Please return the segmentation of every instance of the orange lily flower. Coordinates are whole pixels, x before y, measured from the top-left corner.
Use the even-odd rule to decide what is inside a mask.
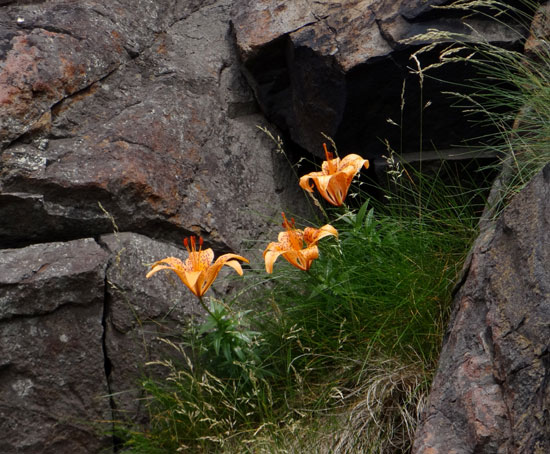
[[[287,230],[278,234],[278,242],[273,242],[268,245],[263,254],[267,273],[272,273],[274,262],[281,255],[290,263],[294,266],[305,271],[309,270],[313,261],[320,255],[316,243],[322,238],[326,236],[333,236],[338,237],[338,233],[336,229],[328,224],[319,229],[308,227],[304,230],[296,229],[294,223],[294,218],[289,222],[283,212],[283,227]]]
[[[302,188],[309,192],[313,192],[312,179],[320,194],[330,203],[336,206],[341,206],[346,198],[349,188],[354,177],[362,167],[369,168],[369,161],[356,154],[349,154],[342,159],[333,157],[332,153],[328,151],[326,144],[323,143],[326,159],[322,164],[322,170],[318,172],[312,172],[301,177],[299,183]]]
[[[151,265],[152,269],[146,274],[147,279],[157,272],[163,269],[167,269],[175,272],[180,279],[200,300],[214,281],[224,265],[232,267],[239,275],[243,274],[241,265],[237,260],[249,263],[247,259],[235,254],[225,254],[221,256],[213,263],[214,257],[214,251],[210,248],[202,250],[203,240],[199,236],[199,249],[196,248],[196,238],[191,235],[190,242],[191,247],[187,238],[184,239],[184,244],[187,249],[189,254],[188,258],[184,261],[174,257],[168,257]]]

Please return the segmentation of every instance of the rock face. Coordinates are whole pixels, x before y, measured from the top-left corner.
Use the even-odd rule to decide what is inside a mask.
[[[550,452],[550,424],[548,410],[550,406],[550,366],[548,342],[550,335],[550,163],[512,202],[493,227],[484,232],[476,242],[466,278],[455,298],[455,307],[442,352],[438,371],[434,380],[429,402],[417,433],[413,453],[418,454],[488,454],[492,453],[539,454]]]
[[[2,353],[0,368],[0,453],[68,453],[72,452],[93,453],[106,446],[106,439],[97,436],[90,425],[92,421],[110,420],[111,414],[108,399],[99,397],[109,394],[104,370],[104,356],[102,348],[106,262],[108,255],[94,240],[87,239],[68,242],[33,245],[26,248],[0,251],[0,342]]]
[[[262,246],[244,252],[244,242],[254,242],[270,229],[282,210],[305,212],[305,201],[285,157],[256,125],[269,126],[257,109],[253,94],[240,72],[238,59],[230,38],[230,1],[178,0],[55,1],[0,1],[0,352],[0,451],[4,453],[96,453],[112,447],[105,422],[123,418],[143,420],[137,384],[146,371],[144,364],[162,355],[163,345],[157,338],[184,329],[190,317],[198,314],[197,305],[183,285],[163,275],[146,281],[146,265],[167,256],[185,257],[181,239],[190,234],[200,234],[216,252],[239,251],[251,259]],[[210,292],[226,293],[227,287],[214,287]]]
[[[114,217],[120,230],[137,231],[178,243],[183,233],[198,232],[219,249],[238,249],[242,238],[252,239],[267,226],[265,219],[276,215],[282,205],[297,201],[295,185],[286,185],[284,157],[272,154],[273,143],[255,126],[266,122],[255,111],[255,102],[240,73],[228,36],[228,1],[213,4],[165,1],[146,1],[104,5],[105,2],[52,2],[26,7],[7,6],[2,9],[3,70],[0,76],[2,146],[0,185],[0,247],[91,236],[112,231],[111,222],[99,204]],[[33,214],[33,222],[25,221],[29,212]]]

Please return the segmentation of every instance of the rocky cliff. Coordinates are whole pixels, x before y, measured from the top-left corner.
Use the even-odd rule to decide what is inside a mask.
[[[244,242],[259,240],[283,208],[297,213],[307,208],[286,159],[257,125],[277,128],[286,140],[289,155],[320,152],[321,132],[334,137],[343,153],[356,152],[374,161],[387,150],[381,141],[386,138],[407,152],[419,147],[419,109],[423,109],[424,143],[446,151],[461,139],[477,134],[433,80],[420,87],[407,38],[435,26],[463,32],[466,25],[455,15],[447,16],[430,8],[443,0],[362,0],[309,2],[305,0],[82,0],[21,1],[0,0],[0,362],[0,453],[98,453],[112,442],[95,430],[94,424],[122,417],[142,418],[136,386],[143,364],[162,350],[155,336],[183,328],[187,319],[199,309],[183,288],[159,280],[145,281],[146,264],[169,255],[182,256],[181,238],[199,233],[214,250],[246,252]],[[513,46],[518,37],[479,19],[474,25],[488,39]],[[461,81],[469,69],[457,66],[445,76]],[[388,119],[402,124],[398,131]]]

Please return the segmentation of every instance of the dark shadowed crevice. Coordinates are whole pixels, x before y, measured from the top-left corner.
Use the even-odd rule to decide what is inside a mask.
[[[111,377],[111,373],[113,369],[113,364],[109,355],[109,350],[107,344],[108,321],[110,312],[111,300],[111,294],[109,290],[111,284],[108,279],[107,275],[107,271],[111,265],[112,257],[109,257],[104,270],[103,297],[103,309],[101,321],[102,329],[101,343],[103,358],[103,368],[105,376],[105,380],[107,391],[107,396],[109,400],[111,427],[111,439],[113,452],[117,452],[120,445],[120,440],[115,433],[116,427],[116,423],[115,419],[117,410],[117,406],[114,398],[112,394]],[[110,248],[102,241],[100,235],[94,237],[95,241],[102,249],[111,254]]]
[[[467,117],[457,105],[457,98],[448,93],[465,81],[475,76],[475,69],[471,65],[459,64],[448,65],[432,71],[421,80],[415,72],[416,67],[411,55],[415,49],[407,49],[399,51],[395,51],[388,57],[375,59],[357,66],[346,74],[347,97],[343,119],[334,138],[341,148],[351,152],[359,152],[366,157],[373,159],[387,152],[384,141],[388,140],[393,150],[401,154],[423,151],[444,150],[459,146],[478,137],[496,132],[485,127],[481,123],[482,117],[471,114]],[[423,68],[435,62],[439,59],[439,48],[422,55],[421,61]],[[464,86],[462,92],[468,94],[468,90]]]
[[[113,452],[119,452],[120,440],[115,434],[116,425],[115,417],[117,410],[117,406],[112,394],[111,381],[111,374],[113,365],[109,356],[107,344],[107,321],[109,312],[110,304],[109,282],[105,270],[104,291],[104,297],[102,318],[101,322],[102,326],[102,337],[101,341],[104,363],[105,380],[108,393],[109,404],[111,411],[111,429],[113,433],[111,437]],[[96,240],[101,247],[104,248],[106,247]]]

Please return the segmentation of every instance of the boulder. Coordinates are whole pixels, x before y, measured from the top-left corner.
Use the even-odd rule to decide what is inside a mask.
[[[550,365],[548,345],[550,334],[550,163],[510,203],[496,222],[485,229],[474,246],[464,280],[455,297],[454,308],[427,406],[416,434],[413,453],[418,454],[490,454],[494,453],[539,454],[550,452],[550,427],[548,409],[550,405]]]
[[[243,239],[257,239],[284,206],[295,206],[298,213],[305,200],[297,184],[288,184],[293,176],[284,156],[274,152],[275,145],[256,125],[268,126],[256,110],[254,98],[241,75],[237,59],[229,38],[229,1],[178,3],[167,1],[120,2],[117,8],[90,0],[83,2],[50,2],[29,6],[10,5],[2,7],[0,28],[3,72],[0,81],[1,104],[0,121],[5,134],[0,162],[0,247],[22,246],[36,242],[81,238],[111,232],[111,215],[121,231],[135,231],[176,243],[189,233],[201,234],[220,250],[239,250]],[[63,70],[65,64],[80,69],[73,71]],[[44,89],[33,88],[39,82]]]
[[[69,242],[32,245],[24,249],[0,250],[0,349],[2,353],[0,367],[0,453],[52,454],[87,453],[93,454],[110,445],[108,439],[96,431],[95,424],[111,419],[104,368],[103,331],[106,253],[93,239],[82,239]]]

